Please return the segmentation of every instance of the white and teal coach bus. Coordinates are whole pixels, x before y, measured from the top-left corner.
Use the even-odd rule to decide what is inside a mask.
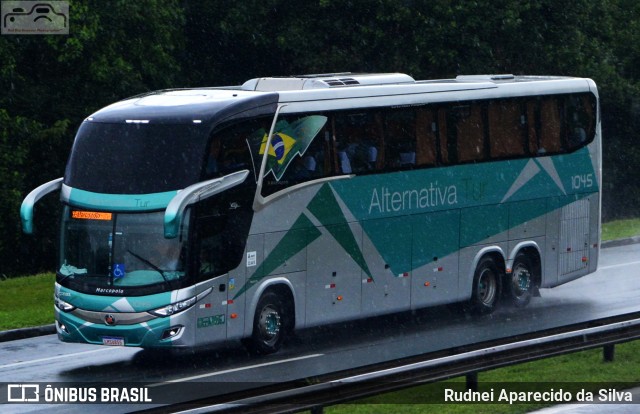
[[[34,203],[48,192],[59,191],[63,207],[55,296],[56,328],[61,341],[142,347],[189,347],[241,339],[256,353],[274,353],[294,329],[462,301],[477,313],[490,313],[500,301],[523,308],[540,289],[559,285],[597,270],[600,232],[601,142],[597,86],[589,79],[564,77],[496,76],[462,76],[449,80],[417,81],[404,74],[340,74],[249,79],[243,86],[158,91],[114,103],[88,117],[79,127],[63,177],[42,185],[26,196],[21,209],[24,232],[32,232]]]

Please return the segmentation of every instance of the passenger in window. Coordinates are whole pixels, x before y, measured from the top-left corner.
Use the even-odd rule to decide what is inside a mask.
[[[308,155],[303,158],[303,164],[304,168],[308,171],[311,176],[315,175],[317,163],[315,157],[311,156],[312,155]]]
[[[338,159],[340,168],[340,172],[344,174],[351,174],[352,172],[351,164],[348,156],[346,151],[338,151]]]
[[[375,146],[371,146],[368,148],[367,155],[367,160],[369,167],[369,169],[375,169],[376,167],[378,150]]]
[[[401,167],[414,166],[415,164],[416,154],[417,153],[409,151],[411,152],[401,152],[399,156],[400,158],[400,165]]]
[[[415,166],[416,162],[416,153],[414,149],[412,143],[405,142],[397,145],[398,162],[397,163],[400,168],[404,168],[411,167]]]
[[[374,169],[377,158],[377,149],[372,143],[365,139],[361,139],[360,137],[355,137],[347,148],[346,152],[350,159],[353,170],[357,172],[368,171]]]

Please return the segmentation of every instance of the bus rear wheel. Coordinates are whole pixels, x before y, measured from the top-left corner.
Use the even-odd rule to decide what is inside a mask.
[[[288,324],[288,315],[285,314],[287,308],[282,298],[277,294],[270,290],[262,295],[257,305],[254,320],[252,336],[245,341],[245,345],[251,353],[259,355],[265,355],[277,352],[280,348],[285,338]]]
[[[499,267],[491,257],[484,257],[478,264],[474,276],[471,303],[471,309],[474,313],[481,314],[488,314],[494,311],[497,305],[499,299],[501,287],[501,272]]]
[[[533,295],[534,285],[534,280],[531,262],[528,256],[523,253],[518,253],[513,263],[511,275],[507,277],[508,288],[507,292],[511,303],[516,307],[525,307],[530,301]]]

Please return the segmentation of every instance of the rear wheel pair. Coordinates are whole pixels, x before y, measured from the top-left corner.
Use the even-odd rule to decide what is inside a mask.
[[[491,256],[487,256],[481,259],[476,268],[473,284],[471,303],[471,307],[474,312],[480,314],[487,314],[494,311],[502,294],[503,284],[503,280],[505,283],[505,294],[509,302],[516,307],[524,307],[529,303],[533,295],[534,283],[531,261],[528,256],[523,253],[519,253],[514,260],[512,272],[505,276],[502,269]]]

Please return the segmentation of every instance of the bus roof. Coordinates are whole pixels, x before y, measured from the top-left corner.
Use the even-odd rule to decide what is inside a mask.
[[[267,85],[272,86],[278,83],[282,88],[276,91],[279,95],[279,103],[288,105],[282,109],[283,113],[389,106],[420,105],[432,103],[482,99],[582,92],[590,91],[597,95],[595,84],[590,79],[552,76],[476,75],[466,75],[451,79],[415,81],[406,75],[398,74],[378,74],[374,75],[353,75],[350,79],[359,82],[348,85],[339,85],[333,81],[334,77],[319,75],[312,87],[307,87],[309,79],[304,77],[284,78],[269,78],[276,81]],[[263,79],[247,81],[243,86],[243,90],[253,87],[259,88]],[[348,79],[342,76],[334,79],[341,80]],[[377,84],[371,84],[375,79]]]
[[[212,124],[239,117],[258,115],[274,112],[278,101],[278,93],[257,93],[228,88],[201,88],[191,89],[162,90],[136,96],[110,105],[98,111],[87,118],[88,121],[96,122],[159,123],[175,124],[184,123],[195,123]]]
[[[88,121],[105,122],[216,123],[235,117],[273,113],[277,104],[287,104],[283,112],[335,110],[350,108],[420,104],[436,102],[556,93],[567,93],[579,90],[596,92],[594,83],[590,79],[553,76],[516,76],[509,74],[487,75],[464,75],[451,79],[428,80],[416,81],[409,75],[397,73],[354,74],[348,73],[305,75],[286,77],[267,77],[250,79],[240,86],[162,90],[136,96],[103,108],[89,117]]]

